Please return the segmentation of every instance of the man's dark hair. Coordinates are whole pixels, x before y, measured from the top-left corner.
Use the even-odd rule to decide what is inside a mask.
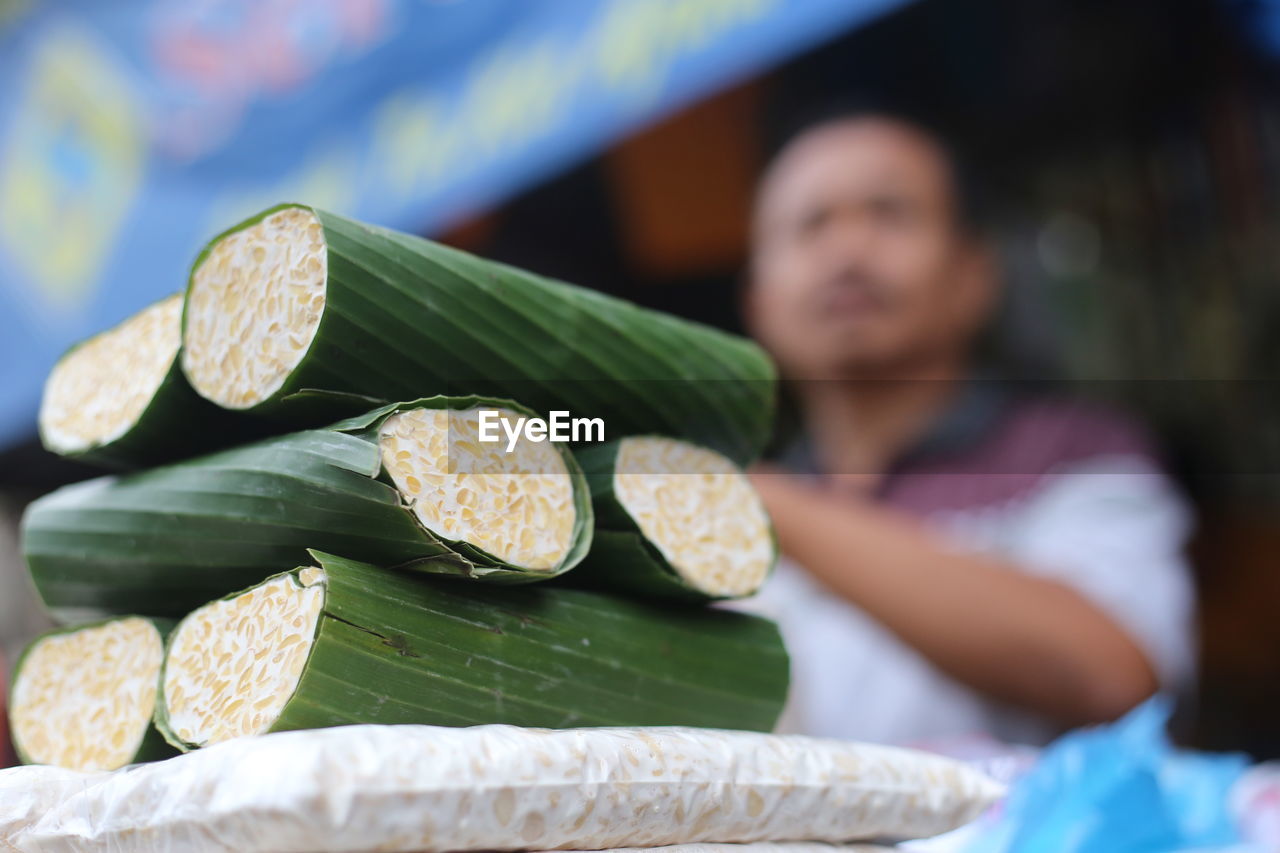
[[[923,116],[903,107],[867,97],[848,96],[789,108],[766,115],[766,130],[764,135],[766,164],[771,164],[789,143],[808,132],[824,125],[861,120],[886,120],[908,127],[927,139],[936,147],[950,175],[956,213],[961,228],[972,234],[982,234],[990,223],[990,205],[961,148],[937,125]]]

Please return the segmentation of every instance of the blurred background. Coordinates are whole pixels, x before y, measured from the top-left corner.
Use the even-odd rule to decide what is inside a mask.
[[[1190,745],[1280,758],[1280,216],[1280,3],[1237,0],[604,0],[241,0],[96,2],[0,0],[0,640],[9,651],[44,623],[22,577],[15,528],[24,503],[55,487],[96,473],[40,451],[34,425],[42,380],[61,350],[181,286],[198,245],[237,219],[276,201],[297,200],[433,237],[475,252],[727,328],[740,328],[736,302],[753,181],[781,132],[805,105],[864,96],[926,118],[972,161],[992,213],[1009,292],[986,358],[1015,376],[1056,383],[1124,407],[1150,423],[1200,515],[1193,551],[1201,597],[1199,693],[1180,710],[1180,739]]]

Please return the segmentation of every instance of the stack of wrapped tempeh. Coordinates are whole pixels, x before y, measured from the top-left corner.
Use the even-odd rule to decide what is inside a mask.
[[[23,760],[90,772],[268,732],[368,723],[461,726],[501,723],[530,727],[678,726],[769,731],[782,711],[788,662],[776,628],[766,620],[705,605],[757,591],[777,558],[770,524],[742,469],[761,450],[771,425],[775,375],[767,356],[745,340],[408,236],[297,205],[266,210],[214,239],[197,258],[186,289],[72,350],[53,369],[40,414],[41,437],[53,452],[140,470],[70,486],[33,503],[23,521],[24,550],[36,590],[67,627],[37,639],[17,663],[11,706],[13,736]],[[557,410],[600,420],[609,440],[567,446],[521,426]]]

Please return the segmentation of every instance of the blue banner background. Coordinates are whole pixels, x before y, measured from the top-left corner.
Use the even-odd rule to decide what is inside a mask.
[[[251,212],[282,200],[302,201],[389,226],[430,233],[470,211],[490,205],[611,142],[634,127],[900,4],[902,0],[236,0],[47,2],[0,0],[0,446],[33,435],[41,385],[54,360],[68,346],[184,285],[187,268],[202,241]]]

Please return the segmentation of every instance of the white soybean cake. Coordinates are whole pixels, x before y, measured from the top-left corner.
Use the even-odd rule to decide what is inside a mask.
[[[659,853],[753,853],[840,853],[851,848],[824,845],[931,837],[969,823],[1003,794],[1003,787],[962,762],[921,752],[836,740],[671,727],[549,730],[490,725],[461,728],[418,726],[354,726],[244,738],[96,782],[60,811],[57,806],[11,841],[20,849],[60,850],[185,849],[197,838],[203,851],[321,851],[598,850],[676,847]]]
[[[309,428],[350,414],[357,400],[410,400],[444,388],[495,397],[514,397],[538,412],[565,410],[600,419],[621,435],[670,431],[711,444],[745,463],[760,451],[772,423],[776,371],[764,351],[746,339],[385,228],[362,223],[304,205],[286,204],[264,210],[214,237],[197,256],[190,275],[184,316],[182,368],[194,389],[206,399],[233,411],[266,417],[289,428]]]
[[[61,616],[87,612],[106,615],[136,610],[180,616],[216,597],[304,564],[311,548],[390,567],[504,583],[540,582],[574,568],[590,547],[593,514],[584,476],[566,445],[521,438],[513,444],[477,441],[479,413],[494,411],[512,419],[530,416],[516,402],[474,397],[433,397],[384,407],[328,427],[274,437],[135,474],[66,486],[30,504],[23,518],[23,548],[32,579],[46,606]]]
[[[578,454],[590,485],[598,528],[591,554],[571,579],[589,585],[648,595],[701,599],[732,599],[751,595],[763,585],[777,559],[776,543],[765,507],[745,473],[727,457],[691,442],[660,436],[638,436],[584,449]]]
[[[28,646],[16,665],[10,706],[11,736],[24,763],[52,765],[82,771],[113,770],[138,761],[172,754],[151,727],[163,654],[163,634],[169,624],[139,617],[127,617],[78,628],[64,629],[43,635]]]
[[[193,392],[179,367],[183,296],[176,293],[142,309],[116,326],[77,344],[58,360],[46,381],[38,417],[39,430],[44,448],[54,453],[112,467],[138,467],[185,456],[257,434],[262,428],[229,415]]]
[[[766,731],[774,727],[787,692],[788,660],[776,626],[761,617],[704,608],[664,609],[581,590],[540,586],[532,590],[473,584],[445,584],[415,575],[314,552],[315,565],[302,567],[196,609],[175,628],[165,660],[157,725],[169,741],[185,751],[250,735],[358,723],[472,725],[496,722],[545,727],[673,724]]]
[[[249,409],[276,393],[304,357],[321,322],[326,300],[327,257],[322,227],[314,213],[304,208],[289,207],[268,215],[257,223],[220,238],[191,273],[183,367],[193,386],[209,400],[229,409]]]
[[[550,443],[522,439],[513,443],[510,451],[503,442],[480,442],[480,417],[485,408],[477,407],[463,410],[413,409],[395,414],[383,422],[378,439],[384,467],[421,523],[442,538],[469,542],[507,562],[533,570],[550,570],[560,563],[573,544],[576,515],[573,485],[563,454]],[[513,423],[522,416],[509,410],[491,409],[501,419]]]

